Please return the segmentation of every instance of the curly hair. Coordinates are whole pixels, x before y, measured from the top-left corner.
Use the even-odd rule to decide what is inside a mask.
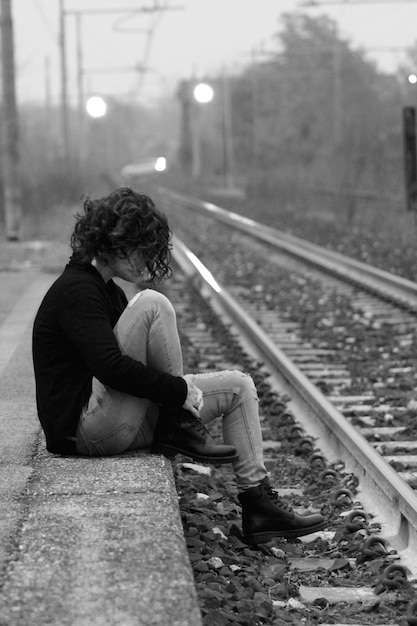
[[[170,265],[171,257],[171,234],[166,217],[157,210],[153,202],[148,196],[136,192],[129,188],[125,187],[117,189],[109,195],[100,199],[86,198],[84,202],[84,214],[75,214],[76,223],[71,238],[72,260],[81,263],[88,263],[100,256],[105,264],[104,254],[126,259],[134,252],[138,253],[144,261],[149,275],[149,282],[171,276],[172,272]]]

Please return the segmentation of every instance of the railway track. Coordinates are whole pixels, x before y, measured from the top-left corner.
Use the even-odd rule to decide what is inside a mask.
[[[414,615],[414,582],[402,580],[401,588],[394,596],[381,582],[387,569],[405,575],[396,553],[381,547],[380,526],[357,499],[356,481],[340,461],[327,466],[312,439],[303,437],[290,412],[288,398],[281,390],[273,392],[273,380],[267,368],[241,346],[240,339],[228,330],[205,298],[198,298],[190,282],[176,271],[167,293],[174,303],[178,314],[187,371],[202,371],[236,367],[251,372],[258,387],[266,464],[271,474],[272,483],[297,509],[307,507],[322,511],[329,520],[328,530],[302,539],[303,546],[279,540],[270,545],[250,549],[239,541],[239,514],[231,467],[222,466],[201,477],[177,460],[175,471],[185,532],[201,608],[208,624],[299,624],[309,620],[313,623],[352,624],[351,615],[355,613],[357,626],[370,624],[402,626],[411,622],[400,621],[407,611]]]
[[[417,323],[417,285],[298,240],[221,209],[173,194],[169,197],[176,209],[185,207],[221,221],[223,232],[225,222],[232,228],[225,237],[229,240],[237,225],[244,233],[242,243],[247,259],[260,258],[254,262],[251,287],[233,281],[233,269],[229,273],[223,271],[226,287],[221,284],[181,241],[175,241],[176,258],[185,272],[194,278],[202,291],[212,302],[219,313],[231,320],[250,351],[266,364],[273,376],[277,390],[284,391],[291,397],[290,408],[330,461],[342,460],[348,470],[359,478],[360,500],[382,520],[383,533],[400,553],[412,573],[416,573],[415,556],[417,552],[417,497],[414,488],[417,484],[417,447],[413,422],[416,407],[408,389],[403,393],[400,381],[414,371],[409,349],[404,359],[399,353],[399,348],[412,346]],[[349,303],[355,319],[356,330],[373,335],[382,329],[390,335],[391,347],[384,352],[384,345],[378,345],[378,354],[385,367],[378,380],[368,378],[369,359],[365,359],[363,375],[357,362],[354,376],[345,361],[346,351],[337,349],[337,342],[311,342],[301,324],[280,313],[281,309],[270,276],[279,266],[296,277],[323,284],[321,296],[337,293]],[[348,339],[349,329],[338,326],[329,316],[323,318],[335,334]],[[262,268],[262,256],[268,259],[268,272],[256,274],[258,268]],[[189,211],[186,220],[195,241],[197,229],[189,225],[190,215]],[[213,268],[224,264],[224,257],[213,259]]]

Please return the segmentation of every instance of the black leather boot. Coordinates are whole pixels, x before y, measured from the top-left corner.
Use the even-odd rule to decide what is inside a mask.
[[[268,478],[265,478],[259,486],[248,489],[237,496],[242,506],[242,529],[245,542],[254,544],[267,542],[275,537],[286,537],[290,538],[302,536],[321,530],[326,527],[326,523],[322,515],[314,513],[299,515],[286,503],[285,503],[271,487]]]
[[[210,435],[200,419],[184,409],[170,411],[165,407],[160,407],[160,415],[154,433],[154,439],[151,445],[151,451],[169,456],[180,454],[190,457],[197,461],[217,463],[232,462],[238,458],[235,447],[230,445],[216,443]]]

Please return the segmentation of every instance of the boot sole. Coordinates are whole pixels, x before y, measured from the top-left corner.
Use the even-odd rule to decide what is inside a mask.
[[[243,535],[244,541],[249,544],[266,543],[275,537],[290,538],[294,538],[303,536],[317,532],[325,529],[328,525],[326,521],[324,521],[319,524],[301,529],[297,530],[267,531],[262,533],[258,533]]]
[[[182,448],[173,447],[163,444],[157,444],[155,443],[151,445],[150,451],[154,453],[158,453],[171,458],[175,457],[175,455],[180,454],[201,462],[216,463],[220,464],[233,462],[238,459],[239,455],[237,454],[230,456],[217,457],[205,456],[194,454],[189,451],[181,449]]]

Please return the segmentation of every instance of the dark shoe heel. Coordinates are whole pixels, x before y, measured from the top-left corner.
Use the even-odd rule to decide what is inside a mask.
[[[161,407],[159,417],[154,434],[154,440],[150,450],[170,456],[180,454],[198,461],[219,464],[235,461],[239,457],[234,446],[215,442],[210,435],[200,419],[183,409],[178,410],[171,416],[166,407]]]
[[[208,462],[214,464],[223,464],[235,461],[239,457],[238,453],[233,456],[228,455],[221,457],[216,456],[200,455],[191,451],[177,447],[171,446],[157,442],[154,442],[151,446],[150,450],[154,453],[162,454],[173,459],[178,453],[199,462]]]
[[[318,532],[325,529],[327,525],[326,520],[312,526],[301,529],[300,528],[293,530],[281,530],[283,531],[276,530],[268,532],[243,535],[243,541],[249,545],[255,545],[268,542],[275,538],[286,538],[290,539]]]
[[[160,443],[154,442],[151,445],[150,449],[151,453],[160,454],[161,454],[171,459],[174,459],[177,453],[177,451],[171,447]]]
[[[240,457],[237,453],[233,456],[230,455],[222,457],[211,457],[194,455],[190,458],[202,462],[210,462],[211,464],[218,465],[229,463],[232,463]],[[187,456],[190,456],[189,452]]]

